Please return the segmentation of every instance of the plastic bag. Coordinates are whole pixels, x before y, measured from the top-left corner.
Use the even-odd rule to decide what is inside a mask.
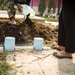
[[[25,4],[20,5],[22,6],[23,13],[22,11],[23,15],[28,15],[30,12],[30,17],[34,17],[35,15],[35,13],[31,7]]]

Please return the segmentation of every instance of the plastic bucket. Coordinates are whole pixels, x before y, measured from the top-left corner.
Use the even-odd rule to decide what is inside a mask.
[[[43,38],[36,37],[35,39],[34,37],[34,46],[33,46],[35,50],[42,50],[43,46]]]
[[[8,51],[13,51],[15,48],[15,38],[13,37],[5,37],[4,45],[4,49]]]

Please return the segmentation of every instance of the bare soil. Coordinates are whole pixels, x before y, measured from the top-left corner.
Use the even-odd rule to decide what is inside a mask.
[[[55,50],[47,50],[39,51],[31,50],[33,51],[29,50],[20,50],[22,51],[17,50],[19,51],[9,52],[9,53],[6,58],[6,55],[2,56],[4,55],[1,53],[0,54],[1,59],[0,59],[1,61],[4,60],[10,64],[15,68],[17,69],[13,71],[12,70],[8,73],[11,73],[8,75],[75,75],[75,54],[73,55],[73,59],[59,59],[53,56],[53,52],[57,51]],[[4,42],[4,38],[7,36],[12,36],[16,38],[16,45],[32,45],[33,43],[34,37],[40,37],[44,38],[44,46],[48,46],[52,47],[57,46],[57,40],[58,42],[57,38],[58,34],[57,35],[58,29],[59,28],[52,25],[48,24],[43,23],[45,22],[41,22],[34,20],[29,20],[31,19],[24,21],[21,19],[16,19],[17,24],[15,25],[11,25],[9,20],[7,19],[0,19],[0,44],[2,45]]]
[[[44,22],[40,22],[36,20],[32,20],[28,18],[28,19],[25,20],[21,19],[16,19],[17,24],[16,25],[12,25],[10,24],[10,20],[8,19],[0,19],[0,44],[2,45],[4,42],[5,37],[8,36],[12,36],[16,38],[16,45],[33,45],[33,42],[35,37],[40,37],[44,39],[44,46],[56,46],[57,44],[57,37],[58,33],[57,35],[58,27],[54,26],[50,24],[45,24]]]

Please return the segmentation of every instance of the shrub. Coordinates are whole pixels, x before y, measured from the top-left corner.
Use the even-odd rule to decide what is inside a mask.
[[[48,8],[48,12],[50,12],[50,10],[52,7],[54,11],[52,12],[55,12],[55,8],[56,8],[54,0],[49,0]]]
[[[0,75],[8,75],[8,72],[11,68],[11,66],[5,62],[0,62]]]
[[[38,10],[40,14],[40,15],[44,15],[43,14],[46,8],[46,0],[40,0],[39,3]]]

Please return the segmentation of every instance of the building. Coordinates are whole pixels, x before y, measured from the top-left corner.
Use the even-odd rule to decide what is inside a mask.
[[[38,10],[39,2],[41,0],[31,0],[31,6],[36,13],[37,14],[39,14]],[[58,0],[53,0],[55,1],[56,9],[56,14],[57,12],[58,4]],[[46,0],[46,7],[48,6],[49,0]],[[48,8],[46,8],[46,9],[47,9]]]

